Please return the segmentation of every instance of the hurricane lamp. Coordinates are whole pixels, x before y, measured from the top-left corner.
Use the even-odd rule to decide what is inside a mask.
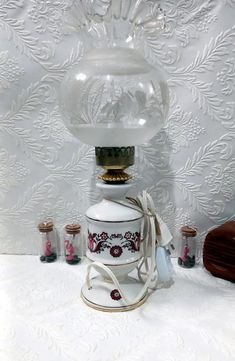
[[[124,170],[134,164],[135,145],[148,142],[163,126],[167,115],[169,102],[167,83],[160,68],[152,65],[144,56],[144,45],[148,38],[155,37],[165,27],[165,18],[162,10],[155,1],[109,0],[111,1],[79,1],[73,10],[72,19],[71,14],[68,23],[82,35],[86,49],[80,62],[65,75],[60,88],[60,104],[65,123],[70,132],[82,141],[95,147],[96,164],[105,169],[105,173],[100,176],[101,181],[96,184],[104,192],[104,199],[99,203],[90,207],[86,212],[88,249],[86,255],[93,262],[88,267],[87,279],[82,291],[82,298],[89,306],[106,311],[121,311],[134,308],[145,301],[149,284],[143,288],[143,283],[127,275],[140,264],[146,247],[144,243],[144,231],[146,234],[146,215],[151,207],[151,200],[146,196],[139,199],[138,204],[131,204],[124,201],[125,195],[131,186],[131,176]],[[91,281],[90,274],[91,268],[96,268],[101,275]],[[151,243],[155,251],[155,237],[152,233]],[[156,228],[156,224],[149,221],[149,225]]]

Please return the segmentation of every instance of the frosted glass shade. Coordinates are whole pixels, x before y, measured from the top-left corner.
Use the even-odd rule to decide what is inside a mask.
[[[137,50],[126,48],[97,48],[87,53],[79,65],[70,70],[66,75],[61,85],[60,92],[60,103],[65,123],[70,132],[83,142],[94,146],[111,147],[132,146],[144,143],[150,139],[161,129],[167,116],[169,100],[167,84],[162,75],[160,70],[151,66],[141,55]]]

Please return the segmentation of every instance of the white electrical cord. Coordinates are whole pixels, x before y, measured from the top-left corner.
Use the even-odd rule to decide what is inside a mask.
[[[106,272],[113,282],[124,302],[127,305],[133,304],[139,302],[145,295],[148,290],[156,288],[157,279],[156,272],[156,253],[155,255],[156,247],[156,223],[155,225],[156,213],[153,201],[150,195],[145,191],[144,191],[142,196],[137,197],[140,205],[140,209],[144,215],[144,223],[143,227],[145,230],[145,234],[143,240],[143,256],[141,260],[140,264],[137,268],[139,280],[144,283],[143,274],[146,278],[145,283],[143,287],[139,293],[134,299],[130,299],[125,295],[117,278],[109,268],[103,264],[98,262],[94,262],[89,265],[87,271],[86,282],[88,289],[91,289],[92,287],[90,275],[91,269],[94,268],[98,270],[101,269]],[[150,268],[148,262],[148,251],[151,250],[150,263]],[[144,265],[146,270],[142,271],[141,270]]]

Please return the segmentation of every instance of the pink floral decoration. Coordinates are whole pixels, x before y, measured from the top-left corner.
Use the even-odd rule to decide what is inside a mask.
[[[113,257],[120,257],[123,252],[122,247],[118,246],[113,246],[112,248],[111,246],[110,253]]]

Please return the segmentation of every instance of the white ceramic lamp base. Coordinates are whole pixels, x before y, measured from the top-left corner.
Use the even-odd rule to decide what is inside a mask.
[[[88,279],[81,292],[82,298],[86,304],[98,310],[114,312],[131,310],[142,304],[145,300],[145,295],[139,298],[135,298],[139,295],[143,285],[140,281],[128,276],[138,265],[142,256],[140,248],[141,236],[141,228],[143,224],[143,214],[138,210],[131,208],[123,199],[127,191],[131,188],[132,184],[110,185],[100,182],[96,184],[104,192],[104,199],[99,203],[92,206],[87,210],[86,215],[88,230],[87,243],[88,241],[88,248],[86,255],[89,260],[93,261],[87,269],[94,268],[98,271],[100,275],[90,280],[90,273],[88,270]],[[114,283],[112,279],[112,274],[118,280],[119,286]],[[122,298],[117,288],[120,287],[123,293]],[[134,300],[132,302],[126,300]]]
[[[91,280],[92,286],[89,290],[87,284],[84,284],[81,291],[81,296],[84,302],[89,306],[97,310],[108,312],[122,312],[129,311],[138,307],[144,303],[147,297],[147,292],[138,302],[132,303],[127,305],[121,297],[119,293],[115,288],[115,286],[111,281],[109,282],[101,276],[97,276]],[[136,295],[140,292],[144,285],[138,280],[129,276],[127,276],[124,280],[120,281],[120,285],[123,291],[128,299],[135,299]]]

